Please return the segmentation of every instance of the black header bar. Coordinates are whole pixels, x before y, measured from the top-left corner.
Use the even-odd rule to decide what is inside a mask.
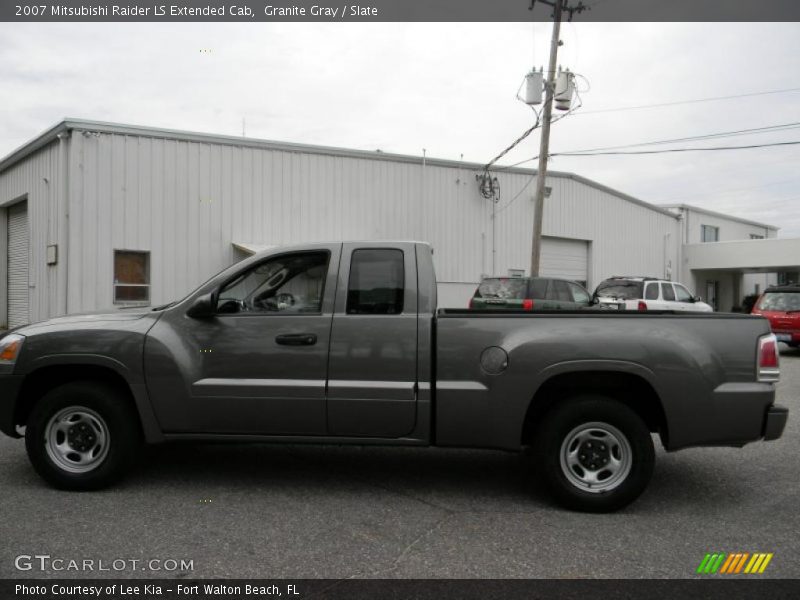
[[[343,0],[56,0],[0,0],[0,21],[13,22],[342,22],[516,22],[549,21],[552,17],[552,0],[400,0],[364,0],[364,4],[351,4]],[[569,0],[566,6],[575,9],[574,22],[800,22],[800,0]]]

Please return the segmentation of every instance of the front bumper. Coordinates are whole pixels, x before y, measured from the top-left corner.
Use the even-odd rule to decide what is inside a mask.
[[[764,424],[763,437],[764,441],[773,440],[780,438],[784,430],[788,417],[789,410],[785,407],[776,405],[772,405],[767,410]]]
[[[0,431],[12,437],[17,438],[21,436],[16,432],[16,424],[14,423],[15,409],[23,377],[5,374],[0,374]]]

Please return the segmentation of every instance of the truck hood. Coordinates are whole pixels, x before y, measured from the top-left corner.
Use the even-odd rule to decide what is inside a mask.
[[[52,326],[75,325],[87,325],[104,322],[135,321],[142,318],[151,312],[151,309],[148,307],[140,309],[128,309],[110,313],[98,312],[69,315],[57,317],[23,326],[14,330],[14,332],[24,335],[28,332],[36,331],[38,332]]]

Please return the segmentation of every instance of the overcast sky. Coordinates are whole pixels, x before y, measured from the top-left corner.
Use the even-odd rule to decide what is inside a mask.
[[[66,116],[241,136],[243,117],[249,137],[410,154],[426,152],[430,156],[486,163],[532,124],[532,111],[514,96],[527,70],[546,63],[551,25],[543,24],[278,24],[1,24],[0,36],[0,155],[4,156]],[[595,111],[800,87],[800,24],[718,24],[564,23],[559,63],[585,77],[583,107],[552,127],[551,152],[611,146],[800,122],[800,91],[638,110]],[[780,226],[780,237],[800,236],[800,145],[765,149],[631,156],[554,157],[550,168],[577,173],[652,203],[687,203]],[[679,144],[670,147],[738,145],[800,140],[800,129]],[[508,165],[537,155],[539,137],[536,132],[501,161]]]

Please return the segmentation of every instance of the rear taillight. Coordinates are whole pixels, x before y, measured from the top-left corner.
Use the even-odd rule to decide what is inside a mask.
[[[469,309],[473,309],[473,298],[470,298],[469,300],[468,307]]]
[[[758,381],[765,382],[774,382],[778,381],[780,376],[778,342],[775,334],[769,334],[759,338],[757,361],[757,365]]]
[[[531,299],[523,299],[522,306],[523,310],[530,311],[532,311],[534,307],[534,301]]]
[[[638,303],[638,311],[647,311],[648,309],[646,302],[639,300]]]

